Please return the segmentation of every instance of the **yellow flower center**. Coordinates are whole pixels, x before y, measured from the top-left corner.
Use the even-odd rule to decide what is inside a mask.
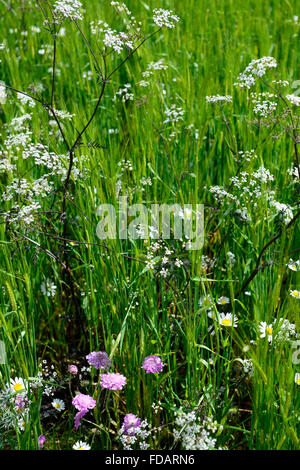
[[[300,378],[297,378],[296,381],[297,385],[300,385]]]
[[[86,450],[82,447],[81,447],[79,448],[77,449],[79,450]]]
[[[292,293],[294,297],[299,297],[299,292],[295,291],[292,292]]]
[[[226,300],[222,299],[220,302],[222,303],[220,304],[224,304],[223,305],[227,303]]]
[[[24,387],[20,384],[15,384],[14,387],[13,387],[16,392],[22,390],[23,388]]]
[[[55,406],[56,408],[60,408],[60,404],[58,403],[56,403]]]
[[[222,324],[226,326],[229,326],[231,323],[230,319],[224,319],[223,321],[222,319]]]
[[[268,327],[267,326],[266,331],[269,335],[272,335],[273,331],[272,328]]]
[[[210,299],[205,299],[204,302],[204,304],[209,305],[210,303]]]

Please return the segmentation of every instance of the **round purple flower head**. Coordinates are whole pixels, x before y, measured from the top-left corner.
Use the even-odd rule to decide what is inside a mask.
[[[68,368],[68,372],[73,375],[77,375],[78,371],[78,369],[76,365],[69,365]]]
[[[100,384],[101,388],[104,389],[117,390],[121,390],[126,384],[126,377],[119,373],[106,373],[108,374],[103,374],[101,375]]]
[[[144,359],[144,364],[143,362],[142,368],[144,368],[147,374],[148,373],[158,373],[162,371],[164,365],[159,357],[154,355],[150,355]]]
[[[86,356],[86,358],[89,364],[93,366],[97,369],[106,369],[112,366],[112,363],[109,358],[107,353],[99,351],[100,352],[92,352]]]
[[[38,438],[39,451],[40,450],[43,448],[44,444],[46,441],[46,439],[44,435],[40,435]]]
[[[96,406],[96,402],[91,396],[83,394],[78,394],[73,398],[72,403],[79,412],[75,414],[74,422],[76,430],[81,424],[80,420],[89,410],[94,408]]]
[[[79,393],[81,394],[78,394],[73,398],[72,403],[75,407],[77,410],[82,411],[84,410],[87,411],[90,409],[92,409],[96,406],[96,402],[91,396],[83,394]]]
[[[131,436],[135,435],[137,431],[141,426],[141,422],[140,418],[135,415],[131,413],[128,413],[124,418],[124,419],[122,427],[124,434]]]

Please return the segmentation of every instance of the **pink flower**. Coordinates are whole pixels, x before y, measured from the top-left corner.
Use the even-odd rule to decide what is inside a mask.
[[[96,402],[91,396],[83,394],[78,394],[73,398],[72,403],[79,412],[75,415],[74,422],[75,427],[77,430],[80,425],[81,425],[80,420],[89,410],[94,408],[96,406]]]
[[[40,435],[38,438],[39,451],[40,450],[43,448],[44,444],[46,441],[46,439],[44,435]]]
[[[73,398],[72,403],[75,407],[77,410],[82,411],[84,410],[87,411],[90,409],[92,409],[96,406],[96,402],[91,396],[83,394],[79,393],[81,394],[78,394]]]
[[[100,352],[92,352],[86,356],[86,358],[89,364],[93,366],[97,369],[107,369],[112,366],[112,363],[109,358],[107,353],[99,351]]]
[[[77,375],[78,371],[78,369],[76,365],[69,365],[68,368],[68,372],[73,375]]]
[[[164,366],[161,359],[157,356],[153,355],[150,355],[144,359],[144,364],[143,362],[142,368],[144,368],[147,374],[148,373],[157,373],[161,372]]]
[[[140,418],[135,415],[131,413],[128,413],[124,418],[122,429],[125,435],[131,436],[135,435],[137,431],[141,426],[141,422]]]
[[[102,374],[101,376],[100,385],[102,389],[121,390],[126,384],[126,377],[119,373],[108,373],[106,374]]]

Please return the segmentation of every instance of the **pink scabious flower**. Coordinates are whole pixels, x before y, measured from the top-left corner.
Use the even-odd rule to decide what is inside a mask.
[[[150,355],[144,359],[144,364],[143,362],[142,368],[144,368],[147,374],[148,373],[157,373],[161,372],[164,366],[161,359],[157,356],[153,355]]]
[[[129,436],[133,436],[135,435],[137,431],[141,426],[141,422],[140,418],[135,415],[131,413],[128,413],[124,418],[122,429],[124,434]]]
[[[80,420],[89,410],[94,408],[96,406],[96,402],[91,396],[83,394],[78,394],[73,398],[72,403],[79,412],[75,415],[74,423],[77,430],[80,425],[81,425]]]
[[[40,435],[38,438],[39,451],[40,450],[43,448],[44,444],[46,441],[46,439],[44,435]]]
[[[78,369],[76,365],[69,365],[68,368],[68,372],[73,375],[77,375],[78,371]]]
[[[121,390],[126,384],[126,377],[119,373],[107,373],[101,375],[100,384],[101,388],[104,389],[117,390]]]
[[[92,352],[86,356],[86,358],[89,364],[93,366],[97,369],[107,369],[112,366],[112,363],[107,354],[108,353],[99,351],[100,352]]]

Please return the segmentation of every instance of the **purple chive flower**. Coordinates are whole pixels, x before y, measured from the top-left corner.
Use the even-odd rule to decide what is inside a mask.
[[[124,434],[131,436],[135,435],[137,431],[141,426],[141,422],[140,418],[135,415],[131,413],[128,413],[124,418],[124,419],[122,427]]]
[[[161,359],[157,356],[153,355],[150,355],[144,359],[144,364],[143,362],[142,368],[144,368],[147,374],[148,373],[157,373],[161,372],[164,366]]]
[[[117,390],[121,390],[126,384],[126,377],[119,373],[106,373],[108,374],[103,374],[101,375],[100,384],[101,388],[104,389]]]
[[[73,398],[72,403],[79,412],[75,415],[74,423],[77,430],[80,425],[81,425],[80,420],[89,410],[94,408],[96,406],[96,402],[91,396],[83,394],[78,394]]]
[[[86,358],[89,364],[93,366],[97,369],[107,369],[112,366],[112,363],[109,358],[107,353],[99,351],[100,352],[92,352],[86,356]]]
[[[40,450],[43,448],[44,444],[46,441],[46,439],[44,435],[40,435],[38,438],[39,451]]]
[[[69,365],[68,368],[68,372],[73,375],[77,375],[78,371],[78,369],[76,365]]]

